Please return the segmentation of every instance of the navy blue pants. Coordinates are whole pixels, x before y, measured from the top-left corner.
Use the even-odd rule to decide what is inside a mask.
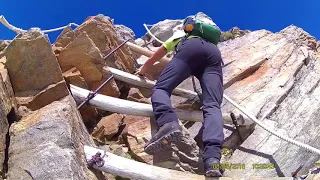
[[[160,127],[168,122],[175,121],[179,121],[176,114],[172,107],[170,97],[173,90],[175,88],[183,81],[187,78],[193,75],[198,79],[201,85],[204,122],[201,131],[202,131],[203,151],[203,160],[212,157],[220,159],[221,157],[221,148],[224,140],[222,115],[221,113],[220,106],[222,102],[223,94],[223,84],[222,65],[221,67],[222,60],[220,51],[215,45],[200,38],[191,38],[182,43],[173,59],[169,62],[160,75],[152,91],[151,102],[152,100],[153,111],[158,127]]]

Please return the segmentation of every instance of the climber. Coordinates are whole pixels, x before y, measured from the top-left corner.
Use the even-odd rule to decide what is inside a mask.
[[[154,154],[155,152],[160,151],[171,143],[178,141],[182,131],[181,127],[178,123],[178,118],[171,105],[170,97],[173,90],[183,81],[190,76],[195,76],[199,81],[201,86],[202,92],[201,98],[203,107],[204,124],[199,132],[202,132],[202,139],[204,147],[203,160],[204,164],[205,176],[215,176],[217,177],[222,176],[221,170],[213,168],[219,166],[221,157],[221,150],[224,138],[222,114],[220,108],[223,96],[223,87],[222,60],[220,51],[216,45],[219,41],[221,32],[212,25],[205,24],[190,15],[183,22],[183,28],[184,32],[177,33],[167,40],[162,45],[145,63],[136,73],[139,77],[144,77],[146,73],[153,64],[169,52],[175,50],[176,53],[161,73],[152,91],[151,100],[155,119],[158,127],[158,131],[145,146],[145,152],[149,154]]]

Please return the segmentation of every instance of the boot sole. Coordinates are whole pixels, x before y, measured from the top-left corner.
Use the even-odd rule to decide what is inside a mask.
[[[205,176],[210,177],[222,177],[222,175],[219,171],[215,170],[210,170],[206,172]]]
[[[175,130],[177,131],[173,131],[161,137],[155,141],[151,143],[147,146],[145,148],[145,152],[151,155],[164,149],[170,147],[172,142],[179,142],[177,141],[181,140],[182,131],[180,130]]]

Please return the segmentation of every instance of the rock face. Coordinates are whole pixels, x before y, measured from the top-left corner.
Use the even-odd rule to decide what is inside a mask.
[[[115,30],[117,34],[118,39],[119,37],[120,42],[125,42],[123,41],[129,40],[129,42],[131,42],[135,44],[137,44],[135,40],[136,40],[135,35],[135,33],[130,28],[123,25],[114,25]],[[134,60],[138,59],[141,55],[138,54],[134,52],[130,52],[132,53],[132,56]],[[135,60],[134,63],[136,63]]]
[[[132,57],[132,53],[129,48],[125,45],[120,48],[113,53],[109,58],[103,58],[120,44],[122,44],[117,33],[119,33],[112,23],[110,17],[100,14],[87,18],[80,26],[73,30],[69,27],[65,28],[65,29],[59,36],[53,46],[58,57],[62,49],[66,48],[67,45],[73,41],[79,36],[85,33],[95,47],[94,49],[98,48],[100,54],[105,64],[111,67],[120,69],[127,72],[132,73],[135,69],[136,62]],[[98,56],[97,52],[92,52],[95,54],[94,59]],[[125,30],[128,31],[128,29]]]
[[[12,115],[16,109],[16,104],[13,91],[8,74],[7,70],[4,67],[0,59],[0,168],[1,172],[0,179],[5,175],[3,174],[7,171],[7,167],[4,167],[6,155],[5,154],[7,143],[7,136],[9,125],[16,118]]]
[[[118,38],[116,29],[113,25],[110,18],[101,14],[98,15],[87,18],[86,21],[74,30],[69,27],[65,28],[63,32],[59,36],[53,46],[56,55],[62,70],[63,74],[67,82],[92,91],[96,89],[106,80],[112,75],[106,67],[107,66],[113,67],[131,73],[135,70],[135,61],[130,50],[124,45],[107,58],[104,57],[121,43]],[[120,97],[120,90],[122,87],[121,83],[116,83],[114,79],[110,79],[112,80],[104,86],[99,92],[101,94],[116,97]],[[93,119],[98,118],[98,112],[95,108],[84,106],[80,111],[84,121],[88,124],[95,124]]]
[[[117,35],[120,41],[123,42],[129,39],[132,41],[136,40],[135,39],[135,33],[129,28],[123,25],[114,25]]]
[[[101,176],[101,173],[96,175],[87,168],[83,148],[84,144],[94,146],[93,142],[90,137],[76,108],[76,104],[69,92],[62,75],[61,69],[50,44],[47,37],[37,29],[30,29],[30,30],[17,36],[8,46],[5,50],[0,62],[0,95],[1,121],[0,154],[1,166],[3,173],[7,173],[8,179],[48,179],[52,178],[57,179],[96,179]],[[9,157],[4,158],[5,151],[8,151]],[[9,136],[6,136],[9,128]],[[8,168],[2,166],[7,164]]]
[[[307,33],[296,33],[296,31],[302,32],[303,30],[294,26],[290,26],[275,34],[268,31],[262,30],[253,32],[239,38],[221,43],[219,46],[226,64],[231,63],[224,68],[225,93],[259,119],[264,117],[263,122],[268,126],[281,134],[318,148],[320,147],[315,143],[318,138],[318,113],[319,101],[317,100],[319,95],[319,61],[315,61],[310,55],[312,51],[309,46],[309,42],[304,40]],[[241,148],[235,150],[229,162],[238,163],[245,163],[248,168],[240,171],[226,171],[226,176],[235,177],[261,176],[263,177],[284,176],[290,176],[291,172],[295,171],[301,162],[310,164],[319,159],[319,156],[313,153],[309,153],[306,149],[301,148],[280,139],[257,126],[255,130],[241,146]],[[251,165],[261,163],[272,163],[275,168],[266,170],[253,169]],[[230,110],[237,112],[235,108],[228,103],[224,102],[223,108],[226,112]],[[301,171],[302,173],[309,169],[311,165],[305,165]]]
[[[293,25],[291,25],[281,31],[279,32],[281,33],[289,39],[293,40],[292,41],[292,43],[294,43],[300,46],[300,45],[304,45],[308,47],[308,49],[312,50],[316,50],[317,42],[315,38],[308,33],[303,30],[303,29]]]
[[[9,167],[8,178],[11,179],[77,179],[96,179],[93,173],[87,169],[83,150],[84,144],[93,146],[93,143],[82,122],[80,114],[76,111],[76,104],[71,96],[67,96],[63,100],[54,102],[36,111],[32,112],[27,116],[23,117],[19,122],[13,124],[10,129],[10,148],[9,152],[10,156],[9,161]]]
[[[39,29],[31,29],[27,32],[19,35],[9,44],[4,53],[6,59],[5,66],[8,70],[13,89],[17,98],[18,104],[23,105],[32,110],[38,109],[56,100],[60,99],[68,94],[68,91],[64,80],[61,71],[59,64],[52,51],[52,49],[48,39]]]
[[[109,17],[100,14],[91,18],[90,18],[76,29],[74,31],[76,36],[77,36],[85,31],[89,37],[94,43],[98,48],[104,57],[121,43],[119,40],[116,32]],[[121,69],[121,70],[132,73],[135,67],[135,60],[131,57],[132,53],[125,44],[124,46],[119,49],[111,56],[105,60],[108,66]]]
[[[0,101],[3,106],[3,111],[6,115],[9,114],[12,109],[12,107],[15,111],[17,107],[15,106],[17,105],[14,97],[14,94],[10,79],[8,72],[3,63],[4,61],[5,63],[5,57],[4,57],[0,59],[0,72],[1,84],[1,88],[0,95],[2,96],[1,101]]]
[[[112,75],[102,67],[106,66],[106,65],[100,52],[93,42],[89,37],[86,32],[84,32],[78,36],[61,51],[58,57],[59,63],[62,69],[68,69],[68,67],[74,67],[80,72],[74,71],[78,74],[80,73],[84,79],[87,85],[90,90],[94,90],[102,84],[105,80]],[[117,97],[120,95],[119,90],[113,78],[112,81],[105,86],[99,91],[101,94],[108,95],[115,97]],[[71,84],[75,84],[72,79],[68,78]]]

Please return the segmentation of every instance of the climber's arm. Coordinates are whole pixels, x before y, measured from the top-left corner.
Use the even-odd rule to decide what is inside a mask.
[[[166,55],[167,51],[167,50],[164,46],[160,46],[162,47],[159,47],[155,53],[149,58],[147,60],[140,69],[138,73],[139,75],[144,76],[147,71],[148,71],[149,67],[151,67],[154,63],[158,61],[165,55]]]
[[[154,54],[149,58],[148,59],[143,65],[140,69],[138,73],[139,75],[144,76],[145,74],[148,70],[154,63],[158,61],[164,56],[168,53],[166,52],[172,51],[179,40],[173,40],[173,41],[169,39],[160,46]]]

